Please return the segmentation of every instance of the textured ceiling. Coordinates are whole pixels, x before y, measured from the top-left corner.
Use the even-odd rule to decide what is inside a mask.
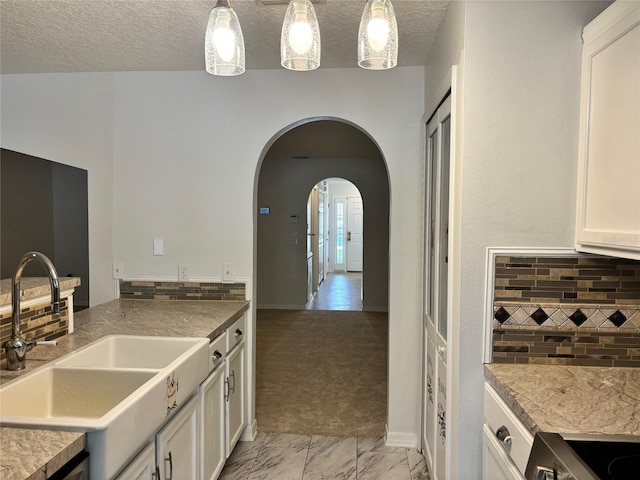
[[[209,14],[216,0],[0,0],[0,73],[84,72],[107,71],[159,71],[204,70],[204,35]],[[321,68],[347,68],[356,66],[358,26],[365,0],[320,0],[314,4],[320,27],[322,46]],[[286,5],[264,5],[257,0],[231,0],[238,15],[245,40],[247,69],[280,68],[279,38]],[[425,58],[447,8],[448,0],[393,0],[399,31],[399,66],[424,65]]]

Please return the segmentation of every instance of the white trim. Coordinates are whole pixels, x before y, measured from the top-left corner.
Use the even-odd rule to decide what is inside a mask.
[[[418,445],[418,435],[414,432],[390,432],[388,429],[388,424],[385,427],[385,446],[390,447],[395,447],[410,448],[415,449]]]
[[[246,426],[239,440],[244,442],[247,441],[254,441],[258,433],[257,428],[257,421],[255,418],[250,424]]]
[[[529,256],[552,257],[564,257],[568,256],[583,257],[587,256],[567,247],[549,248],[501,247],[487,247],[487,262],[485,286],[484,346],[483,351],[483,363],[491,363],[492,351],[493,311],[493,293],[495,289],[495,260],[497,256]]]
[[[66,297],[67,298],[68,320],[68,329],[67,333],[69,334],[74,332],[74,309],[73,292],[72,294]]]

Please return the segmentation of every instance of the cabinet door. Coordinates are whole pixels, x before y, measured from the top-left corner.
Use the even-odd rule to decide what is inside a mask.
[[[483,432],[483,480],[525,480],[520,472],[510,459],[503,447],[493,434],[489,426],[484,423]]]
[[[200,411],[201,421],[201,441],[200,464],[202,480],[216,480],[223,467],[226,459],[225,450],[225,402],[224,398],[225,392],[225,368],[221,365],[205,380],[199,388]]]
[[[640,174],[640,64],[640,2],[615,2],[584,29],[584,44],[582,58],[582,80],[576,233],[576,249],[580,251],[640,259],[640,190],[637,185]]]
[[[156,436],[156,456],[162,480],[197,479],[199,474],[198,443],[199,430],[198,425],[198,399],[195,394],[175,415],[162,429]]]
[[[116,480],[158,480],[156,469],[154,442],[150,442],[116,478]]]
[[[227,442],[226,455],[228,457],[241,435],[246,425],[245,406],[245,345],[243,341],[227,356],[226,363],[226,393],[225,397],[226,403],[226,438]]]
[[[451,100],[448,96],[427,125],[427,153],[425,175],[425,209],[426,213],[424,239],[424,281],[423,328],[425,337],[424,342],[425,350],[423,354],[424,374],[423,382],[429,383],[423,389],[423,441],[429,468],[435,480],[443,480],[446,475],[446,457],[447,435],[446,412],[448,407],[446,397],[448,379],[446,373],[447,351],[447,334],[450,321],[449,257],[450,245],[449,235],[450,201],[451,107]]]

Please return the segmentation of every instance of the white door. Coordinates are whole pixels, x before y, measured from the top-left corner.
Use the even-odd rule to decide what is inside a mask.
[[[160,478],[167,479],[197,479],[199,475],[199,449],[198,400],[197,396],[193,396],[175,415],[156,436],[156,458],[160,473]]]
[[[333,197],[333,210],[332,227],[333,225],[332,235],[333,247],[331,260],[332,264],[332,270],[336,272],[344,272],[346,269],[346,241],[347,233],[346,226],[347,202],[346,197],[337,195]]]
[[[448,309],[449,293],[448,289],[449,267],[449,176],[451,133],[451,101],[447,98],[427,125],[427,153],[425,173],[425,206],[424,259],[424,330],[423,427],[423,446],[434,480],[445,479],[447,436],[447,353]]]
[[[200,460],[201,480],[215,480],[219,475],[226,461],[225,442],[225,370],[224,366],[219,365],[199,387],[200,410],[201,420],[200,446],[201,450]]]
[[[326,228],[325,223],[325,194],[320,191],[318,195],[318,228],[317,232],[318,244],[318,285],[324,280],[325,274],[325,232]]]
[[[363,203],[361,197],[347,197],[347,262],[347,271],[361,272],[363,267],[362,263],[363,251]]]
[[[246,425],[245,404],[245,345],[244,342],[236,346],[234,350],[228,355],[225,361],[226,369],[226,432],[227,442],[226,455],[228,458],[234,447],[238,441]]]

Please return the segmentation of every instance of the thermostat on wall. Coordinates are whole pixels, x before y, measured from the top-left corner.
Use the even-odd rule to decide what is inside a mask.
[[[262,215],[268,215],[270,212],[270,207],[260,207],[259,209],[259,213]]]

